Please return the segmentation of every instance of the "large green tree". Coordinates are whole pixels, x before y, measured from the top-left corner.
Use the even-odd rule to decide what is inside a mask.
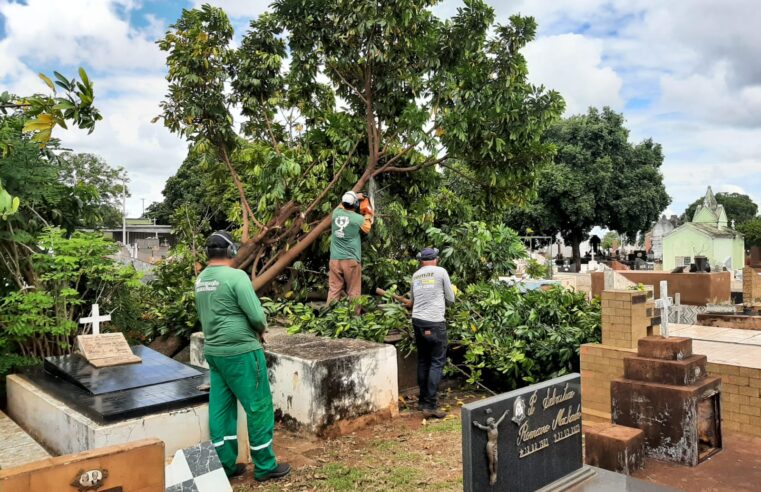
[[[228,216],[239,224],[243,244],[236,261],[240,268],[250,268],[256,288],[269,284],[329,229],[331,210],[345,189],[362,190],[373,180],[379,189],[396,188],[400,197],[437,179],[437,169],[450,168],[479,186],[469,188],[472,200],[486,211],[525,199],[535,183],[537,170],[551,159],[554,147],[541,136],[563,111],[563,100],[557,93],[528,84],[526,61],[519,51],[535,36],[536,24],[532,18],[513,16],[507,25],[494,25],[494,11],[481,0],[467,0],[452,19],[439,19],[431,12],[436,0],[399,0],[384,2],[365,0],[275,0],[270,11],[253,20],[237,49],[230,46],[234,30],[223,10],[209,6],[185,11],[158,44],[167,54],[169,88],[160,116],[169,129],[185,137],[211,164],[226,171],[237,199]],[[234,104],[240,105],[244,119],[238,132],[230,110]]]
[[[758,213],[758,205],[747,195],[738,193],[720,192],[714,195],[717,203],[723,206],[727,215],[728,220],[735,220],[737,225],[743,224],[755,218]],[[703,203],[704,197],[701,196],[689,205],[681,217],[682,222],[692,220],[697,206]]]
[[[606,107],[602,111],[592,108],[584,115],[572,116],[553,126],[546,134],[546,141],[558,147],[555,162],[541,170],[537,197],[527,208],[511,211],[507,223],[517,229],[529,228],[548,234],[561,233],[566,241],[571,243],[576,264],[580,263],[580,244],[587,236],[592,227],[599,226],[617,231],[631,241],[635,240],[639,231],[646,230],[671,201],[664,186],[660,168],[663,161],[661,146],[648,139],[638,144],[629,143],[629,131],[624,126],[624,116]]]
[[[746,248],[755,247],[761,247],[761,217],[756,217],[741,224],[736,229],[744,235]]]

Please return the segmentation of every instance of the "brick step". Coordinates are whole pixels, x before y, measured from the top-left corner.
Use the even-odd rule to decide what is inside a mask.
[[[644,463],[645,451],[645,440],[643,430],[614,424],[609,424],[595,428],[585,428],[585,464],[628,475],[642,467]]]
[[[693,355],[692,348],[692,338],[674,337],[665,338],[661,336],[648,336],[639,339],[637,344],[638,354],[640,357],[669,360],[681,360]]]
[[[624,378],[631,380],[659,383],[669,385],[691,385],[707,376],[706,365],[708,358],[704,355],[692,355],[681,360],[670,360],[641,357],[624,357]]]

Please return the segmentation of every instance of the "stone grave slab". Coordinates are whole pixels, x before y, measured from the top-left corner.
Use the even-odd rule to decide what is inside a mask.
[[[464,491],[483,491],[487,490],[512,491],[536,490],[582,468],[581,383],[579,375],[570,375],[462,406]]]
[[[77,338],[78,345],[83,357],[92,365],[97,368],[137,363],[141,362],[141,358],[133,353],[123,333],[118,333],[97,334],[89,335],[79,335]]]
[[[169,382],[203,375],[200,371],[165,356],[145,346],[135,346],[130,349],[142,362],[138,364],[134,364],[100,368],[94,367],[83,357],[76,354],[46,358],[44,365],[46,371],[77,386],[81,387],[93,394],[97,395]]]
[[[581,377],[575,373],[486,399],[464,405],[462,409],[463,483],[465,492],[506,492],[535,490],[548,491],[571,490],[580,492],[621,490],[636,491],[662,491],[670,489],[590,466],[584,466],[582,459]]]

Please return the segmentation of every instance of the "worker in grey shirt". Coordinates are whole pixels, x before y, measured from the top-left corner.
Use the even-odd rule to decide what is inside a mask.
[[[417,256],[422,267],[412,275],[411,299],[413,304],[412,321],[418,355],[418,382],[420,390],[419,407],[425,418],[444,418],[447,414],[438,408],[437,393],[446,359],[448,344],[445,317],[446,304],[452,304],[455,298],[452,286],[447,272],[444,268],[437,266],[439,250],[433,248],[425,248]]]

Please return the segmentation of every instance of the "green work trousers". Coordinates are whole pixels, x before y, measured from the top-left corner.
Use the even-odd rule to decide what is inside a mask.
[[[246,413],[250,450],[255,467],[254,474],[255,478],[262,478],[278,467],[273,449],[274,413],[265,357],[262,348],[239,355],[226,357],[205,355],[210,368],[210,387],[209,410],[211,440],[228,475],[235,471],[238,452],[237,431],[237,401],[239,400]]]

